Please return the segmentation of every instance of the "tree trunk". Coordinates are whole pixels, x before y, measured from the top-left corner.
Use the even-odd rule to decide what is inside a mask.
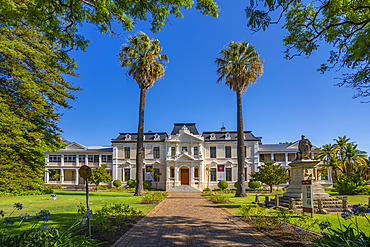
[[[245,183],[244,164],[245,157],[244,150],[244,133],[243,126],[242,105],[242,90],[240,89],[236,91],[237,95],[237,151],[238,173],[238,185],[235,197],[245,197],[247,196],[245,190],[244,181]]]
[[[145,88],[141,88],[140,93],[140,97],[139,116],[138,133],[137,140],[137,144],[136,165],[136,182],[137,180],[136,188],[134,196],[142,196],[144,195],[143,184],[143,138],[144,116],[144,112],[145,102],[146,90]]]

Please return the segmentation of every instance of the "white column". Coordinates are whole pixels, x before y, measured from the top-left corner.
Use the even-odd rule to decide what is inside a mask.
[[[288,163],[288,153],[285,153],[285,164],[287,167]]]
[[[204,181],[204,168],[205,170],[204,165],[202,161],[199,165],[199,171],[200,175],[199,173],[200,178],[200,182],[203,183]]]
[[[46,184],[49,183],[49,170],[47,169],[45,169],[44,178],[44,180]]]
[[[48,166],[49,164],[49,154],[45,154],[45,166]]]
[[[118,154],[117,150],[117,146],[114,146],[113,149],[112,166],[112,179],[113,181],[117,179],[117,154]],[[101,156],[99,153],[99,166],[100,168],[101,160]]]
[[[79,164],[79,155],[77,153],[76,158],[76,165],[78,168]]]
[[[64,169],[60,169],[61,175],[60,173],[61,176],[60,181],[62,185],[64,182]]]
[[[175,164],[175,184],[177,184],[178,180],[178,175],[179,171],[178,170],[178,165],[176,161]]]
[[[75,169],[76,173],[75,185],[78,185],[79,183],[79,169]]]
[[[166,163],[166,181],[169,182],[170,180],[170,167],[168,163]]]
[[[99,156],[99,162],[98,166],[101,167],[102,160],[101,155],[100,153]]]
[[[271,153],[271,160],[275,159],[274,158],[274,153]]]
[[[61,154],[61,166],[64,166],[64,154]]]
[[[85,165],[88,166],[88,156],[89,155],[85,154]]]
[[[190,155],[194,155],[194,144],[195,143],[191,142]]]
[[[191,170],[190,175],[190,182],[192,183],[194,180],[194,169],[193,162],[191,162],[191,167],[190,172]]]

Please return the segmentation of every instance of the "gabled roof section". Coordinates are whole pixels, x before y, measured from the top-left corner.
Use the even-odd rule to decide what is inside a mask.
[[[172,129],[171,135],[175,135],[179,133],[181,129],[185,126],[190,132],[191,134],[195,135],[199,135],[199,134],[195,126],[195,123],[175,123],[174,126],[173,131]]]
[[[191,161],[195,159],[189,155],[190,154],[184,153],[181,155],[176,159],[174,160],[177,161]]]
[[[206,131],[208,132],[203,132],[202,136],[204,137],[205,142],[218,141],[237,141],[237,131],[226,131],[228,132],[220,131],[222,132],[216,131],[212,132]],[[244,131],[244,140],[247,141],[261,141],[262,137],[256,137],[250,132],[252,131]]]
[[[144,133],[144,142],[163,142],[165,141],[167,137],[167,133],[165,132],[147,132],[149,133]],[[125,142],[136,142],[137,140],[137,133],[120,133],[120,135],[116,138],[111,140],[112,143]]]
[[[89,149],[85,146],[76,142],[74,142],[61,149],[62,150],[76,150],[81,151]]]
[[[167,142],[185,142],[191,140],[195,141],[202,142],[204,141],[202,137],[199,135],[193,135],[190,133],[182,133],[178,135],[169,136],[169,139],[168,137]]]

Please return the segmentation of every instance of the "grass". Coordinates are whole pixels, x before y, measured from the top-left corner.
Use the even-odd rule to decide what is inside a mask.
[[[49,200],[50,195],[23,196],[19,197],[2,197],[0,201],[0,210],[4,210],[6,218],[14,209],[14,204],[19,202],[23,204],[23,209],[15,211],[12,216],[17,217],[22,213],[27,213],[31,215],[31,219],[29,221],[24,221],[19,228],[17,226],[18,222],[8,228],[9,230],[15,233],[27,229],[37,221],[32,219],[41,210],[47,209],[51,214],[47,223],[48,226],[63,230],[66,229],[76,220],[77,206],[81,203],[86,206],[86,196],[84,191],[56,191],[57,196],[57,200]],[[93,211],[106,204],[121,203],[128,204],[138,210],[142,211],[144,215],[145,215],[157,205],[147,204],[137,204],[142,201],[142,197],[133,197],[134,193],[120,192],[90,192],[89,197],[90,207]]]
[[[234,194],[226,194],[228,200],[236,204],[217,204],[219,206],[233,215],[240,215],[239,211],[239,207],[243,204],[249,204],[253,202],[257,193],[247,193],[248,197],[234,197]],[[328,221],[332,224],[333,228],[339,228],[340,226],[338,219],[338,215],[340,220],[343,225],[347,226],[352,222],[349,220],[343,220],[340,214],[315,214],[313,219],[308,219],[306,223],[313,223],[317,218],[319,221],[319,223],[323,221]],[[357,203],[367,204],[369,199],[369,195],[341,195],[335,192],[330,192],[332,197],[341,196],[347,196],[350,204],[359,204]],[[368,235],[370,235],[370,225],[368,221],[363,217],[357,217],[359,227],[362,231]],[[266,193],[260,194],[260,201],[264,201],[265,195],[270,197],[270,199],[275,197],[276,194],[282,196],[283,192],[279,193]],[[311,230],[318,233],[321,233],[321,231],[318,225],[319,224],[315,224]],[[270,209],[266,211],[271,213],[275,210]]]

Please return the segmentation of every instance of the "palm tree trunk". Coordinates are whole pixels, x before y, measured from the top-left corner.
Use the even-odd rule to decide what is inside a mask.
[[[143,184],[143,138],[144,116],[144,112],[145,102],[146,90],[145,88],[141,88],[140,93],[140,97],[139,116],[138,133],[137,140],[137,144],[136,165],[136,182],[137,180],[136,188],[134,196],[142,196],[144,195]]]
[[[245,191],[244,180],[245,182],[244,165],[245,156],[244,151],[244,135],[243,126],[242,105],[242,90],[238,89],[236,93],[237,95],[237,151],[238,173],[238,185],[235,197],[245,197],[247,196]]]

